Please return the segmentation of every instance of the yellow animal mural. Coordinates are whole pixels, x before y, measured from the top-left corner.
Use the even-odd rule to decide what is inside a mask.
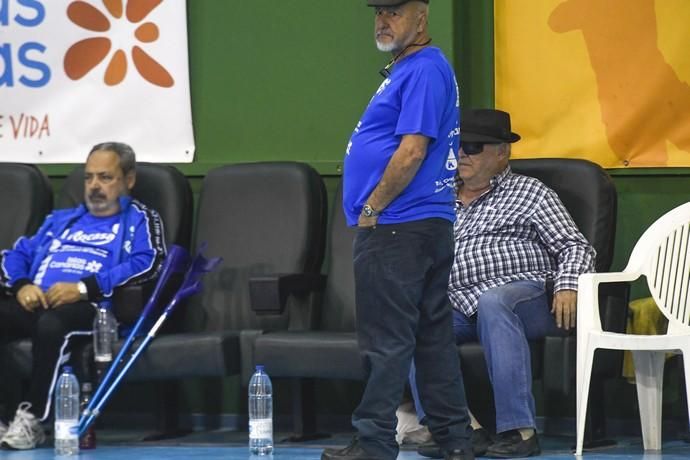
[[[663,28],[676,27],[663,51],[660,47],[660,30],[657,4],[668,0],[533,0],[526,2],[496,1],[496,24],[497,106],[512,112],[513,106],[522,99],[511,92],[524,90],[548,99],[531,105],[533,109],[543,107],[545,119],[539,123],[541,129],[527,122],[527,133],[536,136],[529,148],[539,156],[540,147],[548,146],[548,155],[558,153],[558,142],[542,129],[551,127],[565,135],[561,147],[567,156],[589,157],[606,167],[690,166],[690,88],[685,75],[681,76],[666,55],[687,57],[690,34],[687,24],[690,19],[690,8],[681,6],[677,19],[665,14]],[[537,59],[541,73],[515,71],[518,84],[509,83],[517,63],[534,62],[529,53],[545,53],[547,60]],[[501,16],[511,14],[517,6],[526,7],[513,19]],[[511,44],[511,34],[523,36]],[[531,32],[523,32],[531,25],[537,25]],[[538,140],[542,135],[548,140],[545,144]],[[531,78],[534,88],[524,82]]]

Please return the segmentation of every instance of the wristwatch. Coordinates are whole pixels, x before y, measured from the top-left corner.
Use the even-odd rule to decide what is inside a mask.
[[[88,298],[88,291],[86,286],[84,282],[80,280],[77,284],[78,292],[79,290],[80,300],[87,300]]]
[[[366,217],[372,217],[379,216],[380,212],[375,210],[373,207],[368,204],[365,204],[362,209],[362,215]]]

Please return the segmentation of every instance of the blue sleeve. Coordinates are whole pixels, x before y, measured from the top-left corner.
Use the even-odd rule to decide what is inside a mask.
[[[408,134],[420,134],[434,140],[439,136],[440,125],[450,97],[448,82],[441,71],[434,65],[428,65],[417,68],[411,75],[402,89],[400,114],[396,128],[396,135],[400,136]]]
[[[20,237],[15,243],[12,249],[3,250],[0,254],[0,282],[4,288],[9,289],[15,292],[24,285],[32,282],[32,266],[38,249],[48,233],[52,231],[54,221],[52,215],[48,215],[36,234],[30,237],[24,236]]]
[[[83,280],[89,293],[89,298],[98,297],[111,297],[115,288],[127,284],[140,284],[155,279],[158,275],[163,261],[166,255],[166,248],[163,233],[163,224],[157,212],[142,205],[133,203],[131,212],[136,213],[134,236],[132,240],[125,239],[124,245],[120,263],[113,266],[108,270],[94,275]],[[97,297],[91,294],[98,291]]]

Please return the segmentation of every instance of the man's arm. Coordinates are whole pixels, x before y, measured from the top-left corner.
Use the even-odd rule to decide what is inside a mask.
[[[131,248],[127,251],[123,247],[123,260],[118,264],[110,267],[110,269],[82,279],[87,288],[87,298],[92,301],[111,296],[115,288],[129,283],[140,284],[154,279],[159,273],[162,262],[166,254],[166,248],[163,233],[163,227],[160,217],[156,211],[133,204],[131,206],[138,206],[135,212],[140,213],[140,219],[136,222],[134,239]]]
[[[46,235],[53,230],[53,216],[49,215],[34,236],[30,237],[24,236],[18,239],[13,248],[2,252],[0,259],[2,283],[13,292],[18,303],[27,311],[32,311],[39,307],[46,308],[79,301],[79,292],[75,283],[58,283],[45,294],[39,286],[33,284],[31,269],[36,259],[39,246],[45,243]]]
[[[12,249],[5,250],[0,253],[0,284],[14,294],[19,304],[27,310],[32,310],[40,305],[46,306],[46,301],[41,289],[33,284],[31,277],[31,269],[39,246],[47,234],[52,229],[53,217],[48,215],[36,234],[30,237],[22,236],[16,241]]]
[[[422,135],[411,134],[403,136],[400,144],[392,156],[385,170],[381,179],[370,195],[366,203],[379,213],[386,208],[407,186],[417,173],[426,155],[429,138]],[[358,225],[362,227],[374,226],[378,220],[378,216],[367,217],[360,215]]]
[[[593,271],[596,252],[578,229],[565,207],[552,189],[547,194],[535,208],[534,220],[537,232],[548,251],[556,261],[558,267],[554,287],[554,296],[551,310],[554,315],[557,325],[567,330],[576,326],[577,299],[577,279],[580,274]]]
[[[567,330],[576,326],[577,299],[577,291],[573,290],[561,290],[555,292],[553,298],[551,312],[554,316],[558,328],[559,327]]]
[[[45,294],[45,299],[42,305],[45,308],[53,308],[68,304],[74,303],[82,299],[78,287],[78,283],[63,282],[59,282],[52,285]]]
[[[27,311],[32,311],[39,307],[48,308],[49,304],[44,293],[43,292],[40,287],[31,283],[26,283],[17,290],[15,296],[18,303]]]

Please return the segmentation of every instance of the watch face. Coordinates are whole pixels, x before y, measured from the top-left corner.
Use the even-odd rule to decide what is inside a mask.
[[[373,210],[369,205],[365,205],[363,208],[363,213],[365,217],[371,217],[373,214]]]

